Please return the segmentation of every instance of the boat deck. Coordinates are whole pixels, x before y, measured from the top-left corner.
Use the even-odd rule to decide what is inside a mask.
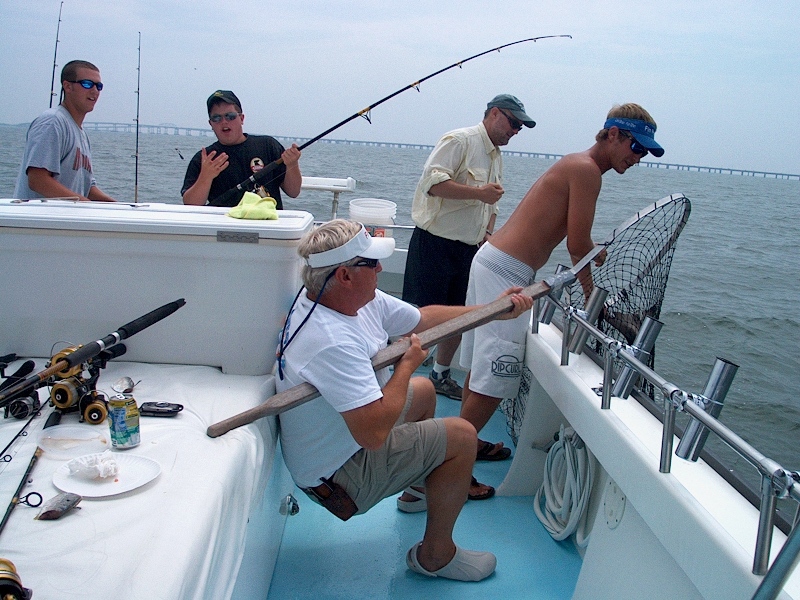
[[[489,598],[570,599],[575,588],[582,561],[571,541],[555,542],[534,515],[532,497],[495,497],[485,501],[468,501],[457,523],[454,536],[457,544],[468,549],[493,551],[498,558],[496,573],[480,583],[468,583],[424,577],[407,569],[405,559],[406,551],[423,536],[425,513],[406,514],[397,510],[394,497],[385,499],[370,511],[344,523],[297,491],[296,496],[301,506],[300,514],[288,519],[268,599],[432,598],[449,599]],[[481,481],[497,486],[502,482],[511,460],[497,463],[476,462],[475,476]],[[514,447],[505,429],[505,417],[498,411],[480,435],[491,441],[503,440],[507,446]],[[437,416],[459,415],[460,403],[439,395],[437,405]],[[424,367],[417,375],[425,375],[428,369]]]

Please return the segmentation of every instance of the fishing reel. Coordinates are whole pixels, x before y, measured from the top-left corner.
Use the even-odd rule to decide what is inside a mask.
[[[29,392],[25,391],[9,398],[4,403],[4,418],[11,416],[18,419],[24,419],[39,411],[41,407],[37,391],[34,390]],[[16,372],[8,376],[0,385],[0,391],[9,387],[25,379],[35,368],[35,364],[33,360],[28,360],[19,367]],[[16,354],[11,354],[0,358],[0,377],[6,377],[5,370],[11,362],[17,360]]]
[[[12,562],[4,558],[0,558],[0,597],[4,600],[30,600],[32,597],[32,592],[29,588],[24,588],[15,566]]]
[[[91,424],[100,424],[105,420],[108,414],[108,402],[107,397],[96,389],[96,385],[101,369],[105,367],[108,361],[124,354],[126,350],[125,345],[119,344],[101,352],[95,357],[84,363],[69,367],[53,375],[50,380],[50,403],[63,413],[77,411],[81,422],[87,422]],[[79,347],[68,347],[53,355],[48,365],[54,365],[63,360],[70,354],[76,351]]]

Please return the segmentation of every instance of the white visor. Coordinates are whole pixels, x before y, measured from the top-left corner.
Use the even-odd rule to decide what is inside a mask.
[[[358,234],[341,246],[323,252],[312,254],[306,259],[307,264],[313,268],[327,267],[344,263],[358,257],[373,259],[384,259],[389,257],[395,249],[395,239],[390,237],[371,237],[362,224]]]

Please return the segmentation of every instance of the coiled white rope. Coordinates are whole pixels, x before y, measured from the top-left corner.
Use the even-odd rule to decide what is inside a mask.
[[[544,467],[544,479],[534,498],[534,512],[553,538],[558,541],[563,540],[575,533],[578,546],[585,547],[588,543],[588,535],[585,535],[586,517],[594,475],[594,458],[576,432],[570,427],[565,428],[562,423],[558,439],[549,450]]]

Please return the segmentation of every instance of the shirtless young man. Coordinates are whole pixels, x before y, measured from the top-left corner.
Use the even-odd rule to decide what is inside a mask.
[[[603,174],[612,168],[621,175],[650,152],[659,158],[665,151],[654,139],[656,124],[648,112],[638,105],[631,103],[613,107],[593,146],[585,151],[564,156],[550,168],[535,182],[507,221],[477,253],[471,266],[467,304],[480,304],[497,297],[496,287],[527,286],[533,282],[537,270],[545,264],[554,248],[566,237],[570,258],[574,265],[594,247],[591,231]],[[528,317],[523,316],[518,319],[492,323],[463,335],[461,366],[469,369],[460,416],[473,424],[479,433],[497,408],[502,398],[516,398],[519,387]],[[587,275],[581,280],[585,291],[590,291],[592,281]],[[601,253],[598,264],[605,258]]]

